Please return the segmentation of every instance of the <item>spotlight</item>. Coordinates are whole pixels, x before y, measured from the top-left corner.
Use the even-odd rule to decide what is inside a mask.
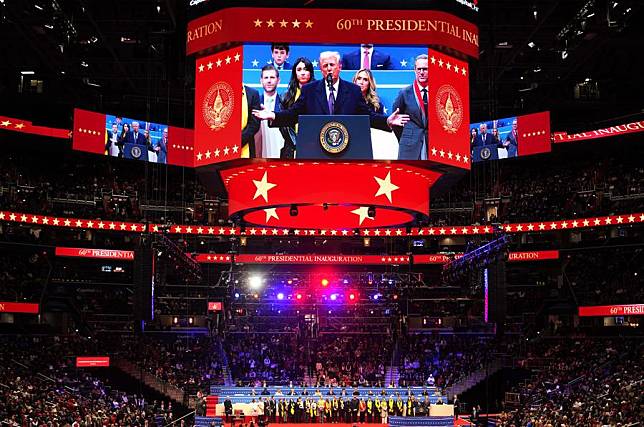
[[[376,214],[376,210],[374,206],[369,206],[367,212],[368,217],[373,218],[375,218]]]
[[[298,300],[302,300],[303,296],[301,293],[296,293],[296,299]]]
[[[373,295],[373,299],[375,300],[379,300],[382,296],[382,294],[378,293],[377,293]]]
[[[294,205],[291,205],[289,212],[290,216],[292,216],[294,217],[298,215],[298,210],[297,205],[293,204]]]
[[[234,296],[237,300],[240,296],[241,295],[237,292],[235,292]]]
[[[336,293],[334,293],[330,295],[330,299],[333,301],[336,301],[338,297],[338,294]]]
[[[188,322],[188,323],[192,325],[194,323],[194,319],[193,317],[189,317]]]
[[[324,287],[328,286],[329,282],[329,280],[325,278],[324,277],[321,281],[321,285]]]
[[[349,296],[349,300],[354,301],[356,299],[356,295],[354,293],[350,293]]]
[[[249,284],[250,288],[256,290],[260,288],[262,284],[262,278],[259,276],[251,276],[249,280]]]
[[[178,317],[173,317],[173,324],[178,324]]]
[[[279,300],[283,300],[284,298],[284,293],[281,292],[277,294],[277,299]]]

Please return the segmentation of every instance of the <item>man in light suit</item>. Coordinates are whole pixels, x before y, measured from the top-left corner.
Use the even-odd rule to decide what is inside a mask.
[[[323,79],[314,81],[303,86],[300,96],[294,104],[288,109],[276,113],[265,108],[261,110],[253,110],[253,115],[261,120],[269,120],[269,127],[282,127],[293,126],[297,123],[299,115],[326,115],[330,114],[347,115],[369,115],[371,127],[390,131],[392,126],[403,126],[410,118],[406,115],[395,111],[388,117],[378,114],[368,107],[358,86],[339,78],[340,71],[342,67],[340,60],[340,53],[328,51],[320,54],[319,62],[322,73]]]
[[[487,124],[482,122],[479,126],[479,133],[475,139],[475,146],[480,146],[496,144],[495,143],[494,139],[491,133],[487,133]]]
[[[428,57],[425,53],[416,57],[414,68],[416,77],[414,82],[410,85],[402,89],[395,100],[392,108],[409,116],[409,121],[402,127],[393,127],[394,131],[399,141],[398,160],[427,160],[427,148],[428,126],[427,116],[428,112]]]
[[[518,157],[518,142],[517,119],[514,119],[512,123],[512,129],[507,135],[505,140],[502,144],[503,147],[507,149],[508,155],[507,157]]]
[[[390,55],[387,54],[375,49],[373,44],[361,44],[359,49],[349,52],[342,57],[342,68],[348,70],[358,70],[362,69],[381,70],[393,70],[394,68]]]
[[[127,136],[126,142],[130,143],[143,145],[147,145],[147,142],[143,132],[140,131],[139,126],[139,122],[133,121],[132,124],[132,130]]]

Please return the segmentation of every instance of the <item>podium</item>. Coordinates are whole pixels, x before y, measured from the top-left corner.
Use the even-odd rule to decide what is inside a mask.
[[[498,148],[497,144],[487,144],[489,145],[477,146],[472,147],[472,162],[478,162],[492,160],[498,160],[499,156],[497,148]]]
[[[123,150],[124,154],[124,158],[137,160],[148,161],[148,153],[147,146],[139,144],[129,143],[125,143]]]
[[[301,159],[338,159],[369,160],[373,159],[370,128],[370,118],[366,115],[300,115],[298,119],[299,129],[297,137],[297,145],[296,158]]]

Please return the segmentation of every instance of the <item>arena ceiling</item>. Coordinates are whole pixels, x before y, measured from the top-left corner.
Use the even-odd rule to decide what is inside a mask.
[[[148,118],[191,128],[194,79],[194,59],[185,57],[185,31],[187,20],[225,4],[266,6],[262,1],[243,1],[227,2],[208,0],[190,8],[190,0],[118,0],[105,2],[85,0],[0,0],[0,32],[2,39],[2,54],[0,92],[4,105],[2,113],[47,121],[52,124],[69,125],[72,106]],[[644,89],[640,79],[639,57],[644,41],[644,3],[640,0],[477,0],[480,12],[474,12],[456,0],[420,0],[392,2],[380,0],[362,0],[351,3],[353,8],[440,8],[477,21],[480,29],[481,53],[479,62],[471,61],[473,69],[471,87],[473,120],[550,109],[553,113],[553,128],[572,130],[585,128],[595,122],[609,122],[642,116]],[[347,2],[332,0],[300,0],[296,1],[271,1],[270,6],[317,7],[343,7]],[[34,71],[33,75],[21,75],[22,71]]]

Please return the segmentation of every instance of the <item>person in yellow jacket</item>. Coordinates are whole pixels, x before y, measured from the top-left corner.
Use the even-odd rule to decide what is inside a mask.
[[[388,405],[385,406],[388,406],[388,414],[391,415],[395,415],[395,402],[393,396],[390,396],[388,400]]]
[[[373,400],[369,397],[366,403],[366,414],[368,424],[373,422],[374,408]]]
[[[380,399],[377,395],[374,400],[374,422],[378,423],[379,421],[380,423],[381,409],[381,401]]]

